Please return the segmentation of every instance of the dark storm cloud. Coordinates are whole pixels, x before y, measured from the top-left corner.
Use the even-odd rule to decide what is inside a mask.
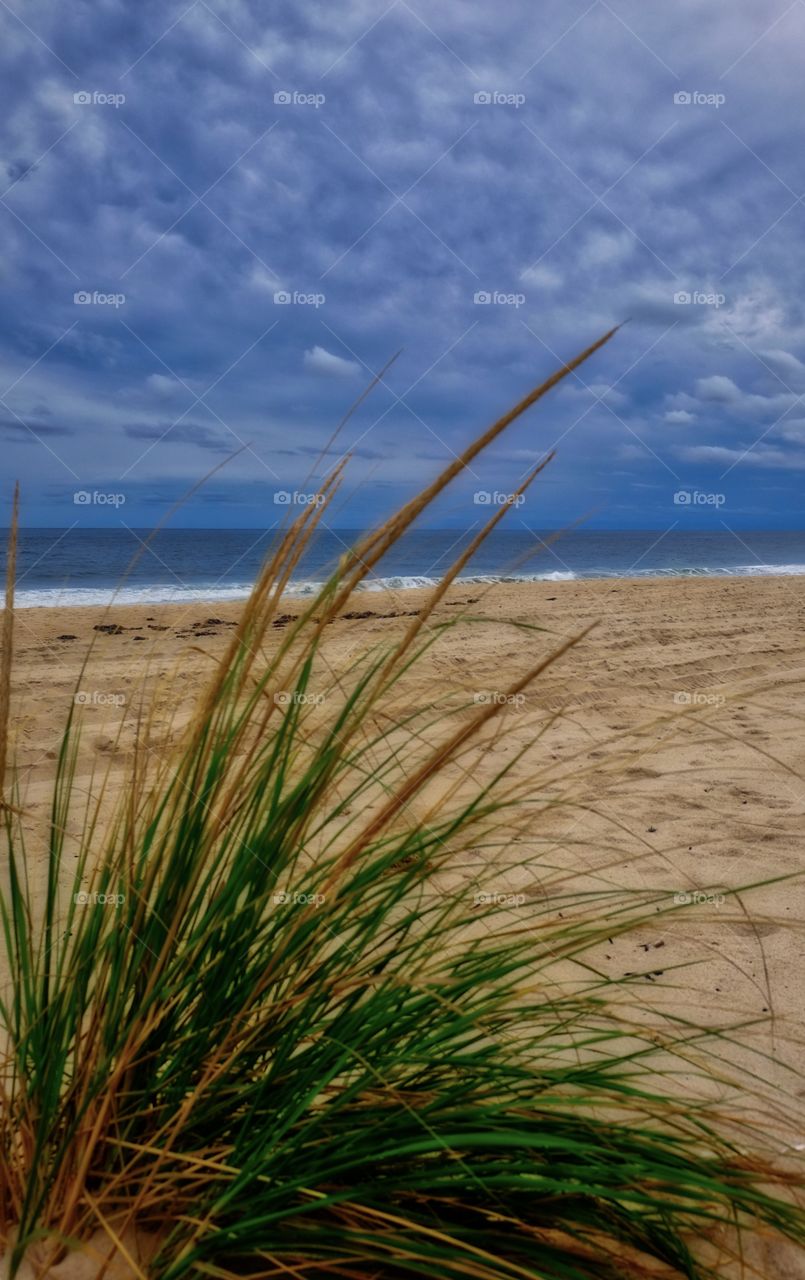
[[[156,424],[126,424],[123,428],[124,434],[130,438],[160,443],[170,435],[172,444],[187,444],[215,452],[232,453],[232,438],[201,424],[185,423],[174,425],[170,421]]]
[[[0,431],[10,440],[26,439],[35,442],[37,437],[48,436],[66,436],[78,434],[76,430],[63,425],[37,420],[24,420],[16,418],[0,416]]]
[[[562,521],[609,502],[625,524],[666,526],[675,514],[656,496],[678,477],[710,488],[725,471],[739,499],[766,469],[781,484],[767,519],[799,518],[804,438],[792,426],[805,385],[799,160],[786,135],[803,99],[798,50],[805,27],[803,8],[740,1],[726,9],[689,0],[657,10],[630,0],[550,0],[538,10],[523,0],[493,10],[475,0],[277,4],[269,9],[255,0],[200,0],[190,5],[106,0],[65,13],[43,0],[0,10],[8,101],[0,159],[0,212],[6,249],[1,299],[3,435],[28,442],[15,462],[33,510],[55,480],[117,476],[137,493],[156,481],[178,496],[223,455],[242,449],[218,477],[234,504],[256,484],[294,486],[363,388],[395,350],[404,352],[342,431],[334,455],[353,445],[361,517],[373,514],[376,494],[405,496],[513,400],[611,324],[629,318],[616,340],[483,463],[490,485],[514,484],[531,456],[557,444],[559,455],[543,485],[547,518]],[[473,475],[456,488],[450,522],[472,518]],[[15,424],[14,413],[30,422],[49,449]]]

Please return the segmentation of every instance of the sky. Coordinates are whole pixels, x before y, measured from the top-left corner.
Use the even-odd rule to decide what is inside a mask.
[[[0,438],[4,521],[19,478],[25,525],[152,527],[184,496],[173,525],[260,528],[276,520],[277,506],[304,504],[328,466],[352,455],[330,523],[352,528],[382,517],[438,472],[489,422],[612,325],[628,321],[607,346],[506,433],[428,515],[434,527],[467,527],[482,505],[502,501],[547,450],[557,453],[518,515],[540,530],[582,520],[591,528],[802,528],[805,467],[805,280],[802,146],[795,129],[803,113],[804,0],[684,0],[658,7],[636,0],[510,0],[502,6],[476,0],[314,0],[266,5],[254,0],[79,0],[67,7],[40,0],[1,0],[0,47],[4,93],[0,155]]]

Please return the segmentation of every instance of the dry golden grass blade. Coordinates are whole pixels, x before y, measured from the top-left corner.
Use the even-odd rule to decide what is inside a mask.
[[[421,789],[427,779],[438,772],[443,763],[454,758],[464,744],[474,737],[485,724],[500,714],[500,703],[494,702],[485,705],[467,724],[460,726],[450,738],[426,757],[419,768],[389,800],[378,815],[361,831],[356,839],[343,853],[327,887],[332,887],[342,872],[360,853],[362,848],[382,832],[417,791]],[[528,687],[542,673],[560,659],[562,655],[579,643],[595,627],[595,622],[563,643],[532,667],[519,679],[506,688],[505,697],[513,697]]]
[[[349,407],[338,423],[315,460],[308,474],[309,481],[315,474],[316,468],[327,456],[341,432],[361,405],[378,385],[383,382],[385,375],[400,356],[401,351],[397,351],[387,360]],[[351,455],[348,448],[342,461],[346,461]]]
[[[345,581],[334,603],[334,611],[338,611],[357,585],[370,571],[390,547],[436,497],[518,418],[612,339],[621,326],[616,325],[569,362],[561,367],[519,401],[513,408],[497,420],[479,436],[437,476],[435,480],[401,508],[398,513],[360,543],[345,565]]]
[[[502,504],[470,542],[464,552],[455,560],[439,583],[434,587],[421,611],[411,622],[398,647],[392,650],[380,680],[404,656],[453,583],[494,529],[507,515],[507,506]],[[535,479],[556,456],[552,452],[532,468],[524,480],[512,493],[512,501],[526,493]]]

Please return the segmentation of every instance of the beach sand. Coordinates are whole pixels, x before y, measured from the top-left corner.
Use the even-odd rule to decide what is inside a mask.
[[[805,822],[805,578],[610,580],[453,587],[429,624],[437,638],[420,664],[401,682],[383,713],[390,717],[443,699],[504,697],[507,687],[553,648],[592,623],[598,624],[518,701],[504,707],[496,735],[474,770],[487,779],[538,730],[542,735],[527,760],[515,765],[515,777],[573,777],[573,801],[545,813],[534,850],[550,871],[543,878],[498,858],[484,883],[482,866],[472,873],[490,895],[518,891],[535,900],[563,877],[567,887],[625,888],[688,896],[691,905],[606,946],[595,959],[603,973],[641,985],[649,1017],[669,1007],[705,1026],[731,1024],[740,1013],[756,1023],[740,1034],[736,1061],[758,1066],[775,1087],[775,1114],[767,1129],[780,1153],[805,1142],[805,1090],[786,1067],[799,1065],[805,989],[802,961],[805,891],[799,879],[739,895],[737,887],[802,871]],[[17,612],[14,675],[14,745],[24,801],[34,821],[43,820],[66,710],[76,688],[83,698],[78,776],[87,789],[108,773],[111,788],[130,757],[143,685],[159,684],[150,748],[162,753],[176,734],[230,636],[241,605],[195,603],[186,605],[29,609]],[[356,595],[324,636],[322,661],[311,689],[322,694],[371,647],[400,634],[401,618],[420,608],[426,593],[414,590]],[[804,1260],[776,1247],[759,1272],[780,1278],[805,1276]],[[289,620],[308,602],[288,599],[273,631],[279,644]],[[452,888],[459,893],[467,870],[457,872]],[[462,616],[462,624],[442,631],[438,625]]]

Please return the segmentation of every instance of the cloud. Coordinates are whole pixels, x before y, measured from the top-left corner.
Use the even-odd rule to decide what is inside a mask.
[[[732,404],[741,398],[740,390],[729,377],[722,375],[710,375],[712,376],[697,379],[695,386],[697,396],[703,401],[721,404]]]
[[[629,398],[624,392],[605,383],[594,382],[590,384],[590,390],[601,400],[606,404],[616,407],[621,407],[629,403]]]
[[[663,420],[672,425],[688,425],[695,420],[695,415],[684,409],[668,410],[663,416]]]
[[[16,159],[11,161],[5,166],[6,170],[6,174],[11,183],[15,184],[26,179],[36,171],[37,165],[24,159]]]
[[[305,351],[303,361],[306,369],[321,376],[339,378],[349,378],[360,372],[360,367],[357,362],[343,358],[330,352],[317,344],[311,349]]]
[[[728,466],[744,465],[755,468],[766,468],[801,471],[805,469],[805,449],[801,452],[784,451],[773,446],[758,444],[744,449],[713,445],[702,445],[688,446],[677,451],[677,457],[686,462],[713,463]]]
[[[147,376],[146,383],[147,388],[155,393],[162,398],[172,397],[181,391],[187,393],[187,389],[177,378],[157,373]]]
[[[668,398],[674,410],[713,414],[724,413],[727,421],[738,418],[749,418],[756,422],[764,422],[770,425],[801,403],[802,399],[796,392],[775,390],[771,395],[761,391],[748,391],[741,388],[728,376],[719,374],[697,379],[693,396],[683,391]],[[776,378],[770,385],[780,388]]]
[[[644,463],[650,459],[651,455],[646,447],[633,443],[626,443],[618,447],[617,456],[621,461],[630,462],[637,462]]]
[[[126,424],[123,428],[124,434],[131,439],[170,444],[191,444],[205,450],[228,453],[234,452],[239,446],[239,441],[233,436],[203,424],[184,422],[175,425],[168,422],[159,424]]]
[[[786,440],[791,442],[805,445],[805,418],[801,419],[789,419],[785,420],[777,427],[776,434]]]
[[[568,382],[564,384],[558,394],[564,400],[573,400],[592,405],[598,400],[614,409],[620,409],[629,403],[629,397],[622,391],[603,382],[594,381],[584,386],[577,382]]]
[[[1,416],[0,421],[0,429],[13,439],[19,438],[34,441],[35,437],[62,436],[74,435],[76,430],[62,424],[55,424],[35,419],[27,419],[23,414],[18,418]]]
[[[782,350],[772,350],[759,353],[761,357],[769,367],[777,373],[785,380],[792,384],[795,389],[802,389],[805,385],[805,364],[792,353]]]
[[[634,235],[626,230],[607,230],[601,229],[590,234],[580,249],[579,260],[581,267],[588,269],[594,269],[623,261],[634,253],[636,240]]]
[[[283,287],[281,281],[267,266],[255,260],[248,275],[248,284],[257,290],[265,292],[272,295],[276,292],[282,291]]]
[[[551,267],[544,264],[537,264],[526,268],[521,271],[519,278],[523,283],[548,291],[552,291],[561,287],[564,281],[563,273],[555,267]]]
[[[675,294],[682,292],[671,279],[660,283],[654,281],[637,284],[626,283],[624,294],[626,308],[625,315],[644,325],[685,328],[703,325],[712,319],[706,308],[690,305],[683,305],[675,301]]]

